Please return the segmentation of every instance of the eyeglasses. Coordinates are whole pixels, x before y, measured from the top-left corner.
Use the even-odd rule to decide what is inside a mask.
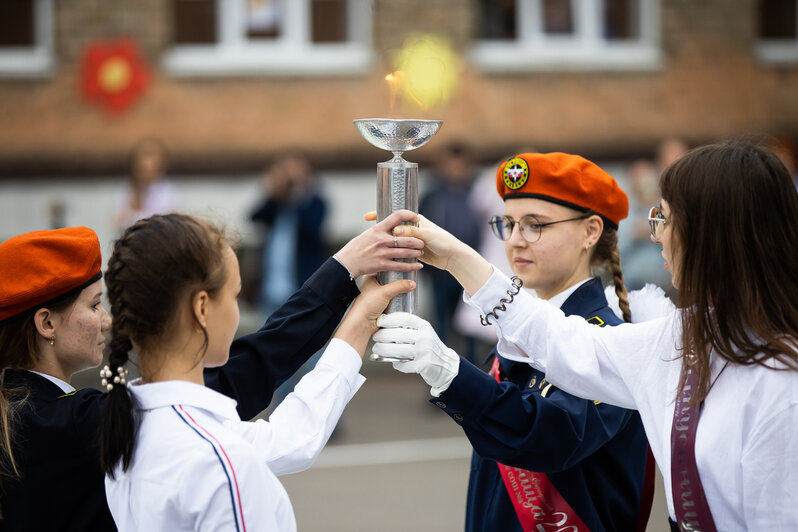
[[[663,215],[661,207],[657,206],[652,206],[648,215],[649,226],[651,237],[656,241],[660,240],[661,235],[668,220]]]
[[[518,224],[522,237],[528,242],[532,243],[536,242],[540,239],[543,228],[552,225],[567,222],[586,219],[593,214],[588,213],[578,217],[550,222],[542,223],[533,215],[524,215],[518,223],[510,217],[497,215],[492,217],[489,223],[494,234],[499,238],[505,241],[509,240],[512,234],[514,226]]]

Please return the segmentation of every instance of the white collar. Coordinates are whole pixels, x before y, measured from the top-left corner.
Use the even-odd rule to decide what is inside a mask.
[[[135,396],[139,403],[139,410],[148,410],[176,405],[184,405],[198,407],[228,419],[239,419],[236,409],[236,401],[202,385],[186,381],[175,380],[150,383],[142,383],[140,378],[128,383],[128,388]]]
[[[569,297],[580,287],[591,279],[591,277],[589,277],[548,299],[548,302],[558,308],[560,308]]]
[[[45,378],[50,381],[56,385],[66,394],[72,393],[77,390],[72,385],[67,382],[48,374],[43,373],[31,370],[27,370]]]

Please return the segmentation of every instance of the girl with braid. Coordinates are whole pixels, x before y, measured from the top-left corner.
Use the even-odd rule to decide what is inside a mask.
[[[419,317],[391,315],[387,319],[403,323],[375,334],[374,356],[409,360],[393,362],[397,371],[419,373],[432,387],[432,402],[460,424],[474,449],[467,496],[466,531],[531,531],[534,524],[559,524],[558,530],[629,531],[646,528],[653,490],[653,467],[647,471],[647,442],[639,415],[634,411],[574,396],[549,383],[546,373],[502,357],[495,348],[491,354],[492,368],[489,375],[441,344],[432,328]],[[496,177],[497,189],[505,204],[504,214],[495,216],[490,223],[496,236],[505,241],[505,250],[514,275],[514,292],[522,287],[534,289],[538,297],[567,315],[578,316],[596,327],[615,326],[632,319],[617,247],[617,224],[628,215],[628,198],[609,174],[583,157],[561,153],[523,153],[499,165]],[[610,310],[601,279],[590,272],[599,268],[609,270],[623,319]],[[415,345],[402,343],[411,330],[419,335]],[[419,232],[426,241],[426,220]]]
[[[204,386],[203,368],[225,364],[240,319],[236,298],[242,287],[237,258],[222,229],[185,215],[154,216],[133,225],[117,240],[105,274],[113,321],[108,364],[101,373],[109,390],[102,416],[100,452],[109,507],[119,530],[188,530],[297,530],[292,506],[276,475],[298,472],[310,466],[325,444],[345,406],[365,380],[358,373],[368,341],[376,328],[376,320],[392,297],[415,288],[413,281],[403,280],[380,287],[372,276],[365,279],[358,296],[313,370],[306,375],[266,421],[243,422],[237,414],[234,401]],[[127,384],[125,367],[134,348],[141,378]]]
[[[788,169],[769,149],[738,140],[695,148],[668,167],[660,179],[661,204],[652,207],[648,218],[652,241],[659,245],[678,298],[676,308],[657,319],[614,327],[595,327],[513,287],[513,283],[470,248],[443,230],[422,222],[422,228],[403,226],[394,232],[421,237],[426,242],[422,261],[444,268],[458,279],[468,296],[466,300],[496,325],[500,356],[543,370],[556,387],[590,398],[638,411],[663,478],[672,531],[798,531],[798,342],[798,195]],[[375,345],[375,352],[397,356],[405,350],[430,381],[429,360],[444,361],[431,347],[430,335],[405,317],[390,313],[377,322],[397,344]],[[628,458],[622,455],[595,466],[609,485]],[[458,377],[435,380],[435,386],[452,392]]]
[[[101,409],[109,394],[91,387],[77,391],[69,382],[73,374],[100,365],[112,321],[102,305],[101,252],[97,234],[85,226],[25,233],[0,243],[0,369],[4,370],[0,392],[0,531],[112,531],[117,530],[107,505],[98,442]],[[223,366],[206,368],[202,376],[207,387],[234,399],[235,413],[243,419],[251,419],[269,404],[274,390],[329,340],[358,291],[353,278],[376,271],[410,269],[421,265],[393,260],[419,256],[422,243],[412,237],[395,240],[389,230],[399,222],[418,220],[413,213],[396,213],[358,235],[319,268],[290,299],[271,316],[259,331],[238,338],[229,346],[229,360]],[[181,275],[183,265],[176,261],[165,274],[153,279],[151,288],[168,292],[167,275]],[[159,247],[172,248],[176,241],[162,240],[142,254],[164,256]]]

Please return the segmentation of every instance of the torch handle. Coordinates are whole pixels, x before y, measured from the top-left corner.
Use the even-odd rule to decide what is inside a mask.
[[[418,213],[418,165],[404,160],[398,154],[390,161],[378,164],[377,212],[379,222],[397,210],[406,209]],[[386,314],[399,311],[416,314],[416,297],[415,290],[409,293],[401,294],[393,298],[386,309]],[[405,272],[387,271],[378,273],[378,279],[380,283],[385,284],[398,280],[405,279],[416,281],[416,272]],[[400,259],[407,262],[414,262],[418,259]]]

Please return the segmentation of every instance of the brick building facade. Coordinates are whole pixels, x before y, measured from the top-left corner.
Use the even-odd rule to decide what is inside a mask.
[[[299,16],[291,23],[304,38],[284,48],[232,51],[217,45],[230,37],[231,17],[252,16],[243,6],[225,14],[239,0],[30,0],[50,31],[48,64],[37,70],[16,69],[3,62],[3,48],[0,44],[0,166],[2,175],[120,171],[125,167],[128,150],[138,138],[154,134],[165,140],[171,152],[173,169],[229,171],[259,167],[277,150],[301,146],[320,167],[372,166],[381,156],[358,136],[351,119],[389,114],[389,91],[383,76],[392,69],[389,59],[411,31],[444,35],[462,56],[464,65],[455,94],[447,105],[424,111],[404,103],[392,113],[397,117],[439,118],[446,122],[437,139],[412,158],[424,163],[448,141],[460,139],[474,146],[485,161],[522,146],[578,152],[594,157],[620,157],[649,153],[662,137],[679,136],[694,144],[738,134],[798,134],[798,63],[788,54],[797,41],[787,33],[785,58],[764,53],[760,15],[769,3],[761,0],[627,0],[615,3],[626,9],[627,36],[642,43],[613,55],[627,41],[608,41],[600,12],[590,13],[593,0],[567,0],[571,26],[557,30],[539,8],[559,3],[540,0],[483,3],[476,0],[293,0],[283,7],[282,17]],[[122,36],[135,38],[153,74],[141,99],[124,113],[114,117],[88,102],[79,91],[82,53],[91,42]],[[216,47],[212,53],[178,56],[179,4],[192,9],[203,2],[215,10]],[[298,5],[314,9],[325,1],[348,16],[347,52],[329,55],[300,27],[325,20],[296,14]],[[500,4],[511,5],[509,31],[493,49],[485,37],[488,12]],[[561,49],[552,37],[570,36],[569,32],[586,37],[580,46]],[[599,31],[589,29],[591,17],[599,20]]]

